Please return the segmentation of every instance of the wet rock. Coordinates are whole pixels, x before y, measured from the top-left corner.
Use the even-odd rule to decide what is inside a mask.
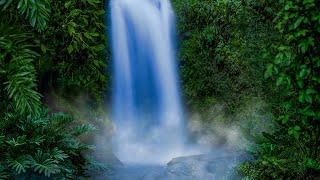
[[[233,169],[238,164],[240,159],[241,159],[239,155],[230,156],[226,157],[218,157],[212,154],[208,154],[206,155],[202,155],[176,158],[167,164],[167,166],[162,172],[156,171],[151,172],[145,176],[144,180],[181,180],[179,179],[188,180],[203,180],[226,179],[230,180],[237,179]]]
[[[94,179],[105,179],[116,180],[235,180],[240,179],[235,175],[234,168],[241,162],[248,159],[247,155],[232,153],[221,154],[215,153],[213,154],[207,154],[192,156],[182,157],[176,158],[171,161],[165,166],[132,165],[129,166],[125,165],[115,167],[111,173],[110,172],[99,178]]]

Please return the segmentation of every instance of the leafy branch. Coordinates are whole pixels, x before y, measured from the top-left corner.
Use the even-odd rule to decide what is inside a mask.
[[[39,31],[43,31],[46,29],[48,20],[49,20],[50,12],[51,12],[49,3],[45,0],[20,0],[16,5],[13,0],[0,0],[0,7],[2,6],[3,11],[7,9],[11,4],[15,4],[18,10],[21,15],[25,16],[25,19],[27,19],[31,25],[33,27]]]
[[[26,33],[22,33],[7,25],[8,24],[0,23],[0,30],[2,33],[0,36],[0,48],[2,51],[2,59],[4,59],[0,61],[0,67],[7,67],[2,69],[0,68],[2,76],[4,79],[2,83],[9,99],[11,103],[16,111],[22,114],[29,114],[38,113],[40,106],[40,94],[36,90],[36,72],[33,63],[37,57],[37,53],[32,50],[33,46],[29,44],[30,34]]]

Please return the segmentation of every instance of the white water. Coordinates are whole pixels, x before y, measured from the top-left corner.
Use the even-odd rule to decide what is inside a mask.
[[[175,38],[174,33],[174,14],[169,0],[111,0],[111,6],[112,40],[113,64],[113,73],[112,118],[115,123],[116,129],[115,135],[113,139],[114,151],[118,158],[123,162],[137,164],[163,164],[168,162],[175,157],[196,154],[198,153],[185,146],[184,121],[183,112],[181,105],[176,64],[176,55],[174,43]]]

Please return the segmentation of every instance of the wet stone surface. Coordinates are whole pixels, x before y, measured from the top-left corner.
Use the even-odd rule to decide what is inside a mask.
[[[234,172],[234,167],[240,162],[247,158],[243,155],[236,155],[220,156],[216,154],[206,154],[204,155],[200,155],[176,158],[171,161],[165,166],[139,165],[117,165],[113,167],[110,171],[94,178],[95,179],[126,180],[216,180],[234,180],[238,179]]]

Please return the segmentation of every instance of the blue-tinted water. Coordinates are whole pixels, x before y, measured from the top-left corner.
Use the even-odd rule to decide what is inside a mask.
[[[185,141],[183,131],[184,127],[183,114],[179,92],[178,75],[176,65],[176,51],[174,45],[174,14],[169,0],[111,0],[111,7],[112,42],[113,64],[113,73],[112,118],[115,123],[116,131],[113,141],[115,153],[121,161],[129,163],[140,164],[162,164],[169,161],[173,158],[178,156],[190,154],[192,152],[186,152],[184,145]]]

